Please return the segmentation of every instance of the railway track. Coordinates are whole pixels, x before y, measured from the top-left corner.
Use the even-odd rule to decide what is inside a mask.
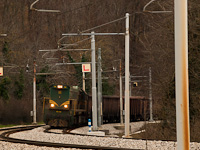
[[[107,147],[95,146],[85,145],[69,144],[61,143],[43,142],[37,141],[25,140],[13,138],[9,137],[9,135],[14,133],[23,131],[28,130],[34,129],[35,128],[43,126],[41,125],[37,126],[33,126],[19,127],[15,127],[7,129],[0,129],[0,140],[2,141],[14,143],[19,143],[32,145],[39,146],[51,147],[58,148],[69,148],[86,149],[103,150],[131,150],[127,148]],[[136,149],[134,150],[138,150],[140,149]]]

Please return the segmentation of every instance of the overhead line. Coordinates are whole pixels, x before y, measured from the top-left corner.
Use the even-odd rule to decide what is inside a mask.
[[[81,9],[88,6],[93,5],[95,4],[93,3],[91,4],[90,2],[89,4],[76,8],[72,10],[65,11],[58,14],[56,15],[62,15],[66,13],[75,11],[79,9]]]
[[[114,20],[100,25],[87,29],[80,32],[81,33],[82,33],[94,30],[95,29],[102,27],[115,22],[125,19],[127,17],[122,17],[118,19],[116,19]],[[135,12],[133,13],[132,13],[128,16],[133,16],[131,15],[136,14],[139,13],[137,14],[141,13],[145,13],[143,12]]]
[[[80,32],[81,33],[87,32],[93,30],[107,25],[121,20],[125,19],[125,17],[123,17],[118,19],[102,24],[98,26],[96,26],[92,28],[87,29]],[[59,16],[57,15],[62,15],[66,13],[75,11],[82,8],[89,6],[94,4],[95,3],[91,4],[92,3],[85,5],[74,9],[72,10],[66,11],[55,15]],[[12,41],[12,42],[19,38],[20,37],[25,35],[31,32],[32,32],[33,29],[30,29],[30,30],[25,33],[24,33],[20,35],[16,38],[10,41]],[[143,12],[135,12],[131,14],[130,15],[130,16],[137,13],[145,13]],[[35,26],[34,29],[38,27],[39,26],[41,26],[41,24],[39,25]],[[48,20],[43,23],[41,23],[44,24],[48,22],[48,21]]]
[[[83,30],[81,33],[87,32],[93,30],[104,26],[118,21],[125,19],[125,17],[123,17],[118,19],[105,23],[100,25],[86,30]]]
[[[49,22],[47,21],[49,20],[46,21],[41,24],[36,25],[34,28],[30,29],[26,32],[21,34],[17,37],[16,37],[13,39],[11,39],[11,42],[13,42],[19,38],[23,36],[28,34],[34,30],[32,29],[35,29],[39,26],[41,26]],[[57,16],[61,15],[60,16],[66,13],[72,12],[83,8],[91,5],[94,5],[94,3],[90,4],[92,3],[86,5],[73,9],[74,10],[69,10],[55,15]]]
[[[65,47],[63,48],[65,48],[72,45],[79,45],[77,44],[85,41],[91,39],[91,37],[83,39],[79,41],[73,43],[69,45],[70,44],[61,44],[61,40],[62,40],[67,37],[69,36],[64,36],[60,39],[59,39],[57,43],[59,47],[61,45]]]
[[[98,26],[96,26],[92,28],[87,29],[80,32],[81,33],[87,32],[93,30],[104,26],[118,21],[125,19],[125,17],[123,17],[118,19],[102,24]],[[55,15],[59,16],[57,15],[62,15],[66,13],[75,11],[82,8],[86,7],[90,5],[92,5],[95,3],[91,4],[85,5],[75,9],[68,11],[63,12]],[[10,41],[12,41],[12,42],[19,38],[20,37],[25,35],[31,32],[32,32],[33,29],[30,29],[30,30],[20,35],[16,38]],[[143,12],[137,12],[130,14],[130,16],[137,13],[145,13]],[[36,26],[35,25],[34,29],[38,27],[39,26],[41,26],[41,24]],[[43,25],[48,22],[48,20],[46,21],[43,23],[42,22]]]

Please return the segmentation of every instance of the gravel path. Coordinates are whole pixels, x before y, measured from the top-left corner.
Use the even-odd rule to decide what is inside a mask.
[[[107,147],[110,146],[115,147],[130,148],[135,149],[133,148],[142,149],[146,149],[147,146],[149,150],[176,150],[176,142],[158,141],[149,141],[141,140],[125,139],[121,138],[105,137],[82,136],[78,135],[61,134],[57,134],[45,133],[43,132],[45,128],[46,127],[40,127],[35,129],[18,133],[12,134],[11,137],[15,138],[31,140],[39,141],[52,142],[70,144],[90,145],[99,146],[103,146]],[[119,125],[117,124],[111,124],[109,125],[104,125],[103,124],[102,129],[109,129],[111,134],[116,134],[120,132],[113,127],[113,125]],[[143,125],[142,121],[141,123],[131,123],[131,131],[136,131]],[[82,127],[84,128],[80,128],[73,131],[75,133],[82,133],[84,134],[88,132],[88,127]],[[200,143],[191,143],[190,146],[191,150],[200,150]],[[23,149],[38,149],[38,147],[30,146],[32,148],[29,148],[29,146],[23,144]],[[7,146],[4,142],[4,147],[7,149],[13,149],[12,147],[5,147]],[[41,150],[46,149],[44,150],[48,149],[45,147],[40,147]],[[53,148],[47,148],[50,150]],[[65,150],[67,150],[66,147]]]

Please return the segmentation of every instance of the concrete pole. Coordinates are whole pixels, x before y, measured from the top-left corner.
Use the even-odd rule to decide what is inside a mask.
[[[101,80],[101,48],[99,48],[98,51],[98,114],[97,112],[98,116],[98,127],[102,126],[101,125],[102,120],[101,122],[102,118],[101,117],[101,112],[102,108],[101,110],[102,103],[102,99],[100,98],[102,98],[101,94],[102,96],[101,89],[101,83],[102,85]]]
[[[122,92],[122,79],[121,66],[121,58],[120,60],[120,82],[119,80],[120,84],[119,82],[120,86],[120,122],[122,126],[123,124],[123,105]]]
[[[92,61],[92,119],[93,129],[94,131],[97,130],[97,102],[96,97],[97,99],[96,92],[96,66],[95,61],[96,63],[95,56],[95,39],[94,32],[91,32],[91,52],[92,50],[91,54],[92,58],[91,57]]]
[[[132,88],[132,85],[130,75],[129,77],[129,95],[132,96],[132,90],[131,92]]]
[[[82,79],[83,77],[82,86],[84,92],[85,90],[85,72],[83,72],[83,76]]]
[[[125,42],[125,137],[128,137],[129,135],[129,130],[130,126],[129,128],[130,120],[130,105],[129,88],[129,80],[130,76],[129,71],[129,39],[130,41],[129,32],[129,13],[126,13],[126,25]]]
[[[34,59],[34,72],[33,85],[33,124],[37,124],[36,119],[36,62]]]
[[[101,108],[101,126],[103,123],[103,108],[102,95],[102,65],[100,61],[100,89],[99,89],[101,94],[100,95],[100,99],[101,101],[100,100]]]
[[[150,108],[150,120],[148,121],[152,122],[153,121],[153,117],[152,104],[152,76],[150,75],[152,75],[151,71],[151,67],[149,67],[149,94]]]
[[[175,0],[175,19],[174,17],[175,25],[175,70],[176,90],[176,114],[177,146],[177,150],[189,150],[190,146],[190,135],[189,116],[189,90],[188,63],[188,18],[187,20],[188,14],[188,10],[187,6],[188,4],[187,0]]]

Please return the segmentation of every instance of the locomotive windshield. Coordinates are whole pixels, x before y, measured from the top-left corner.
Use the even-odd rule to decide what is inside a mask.
[[[65,85],[59,86],[54,85],[54,86],[51,87],[50,94],[51,96],[51,100],[55,101],[59,104],[57,105],[61,105],[61,104],[69,99],[69,95],[70,87]]]

